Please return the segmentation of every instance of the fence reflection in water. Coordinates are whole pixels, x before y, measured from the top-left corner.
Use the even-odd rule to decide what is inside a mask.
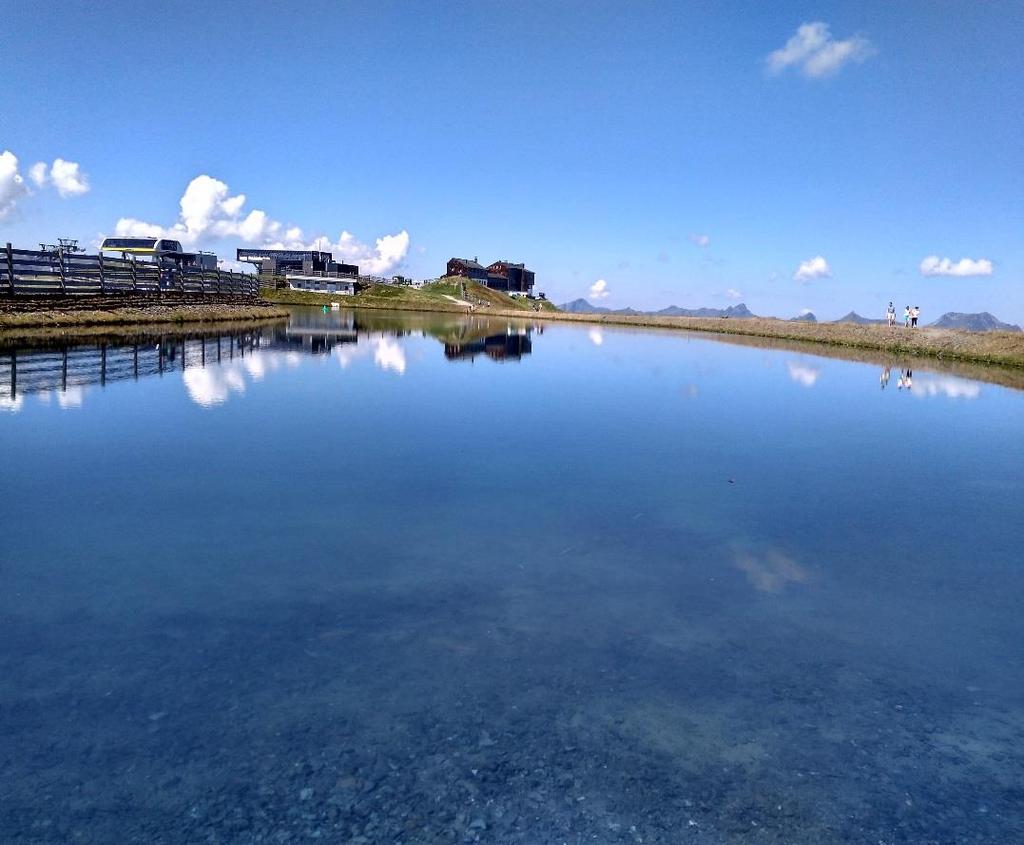
[[[0,399],[12,401],[21,395],[52,392],[65,393],[68,389],[92,385],[104,385],[108,382],[162,374],[245,356],[261,346],[263,335],[259,328],[238,332],[210,334],[162,335],[135,339],[78,343],[43,348],[23,347],[0,348]]]

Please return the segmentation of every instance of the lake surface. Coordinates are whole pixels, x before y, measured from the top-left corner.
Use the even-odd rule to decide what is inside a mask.
[[[64,349],[0,349],[0,843],[1014,843],[1024,838],[1024,393],[901,362],[861,363],[682,334],[432,316],[296,310],[289,325],[185,338],[96,339]]]

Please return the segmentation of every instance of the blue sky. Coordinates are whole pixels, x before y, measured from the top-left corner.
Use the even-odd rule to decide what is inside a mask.
[[[852,310],[879,317],[888,301],[921,305],[925,322],[948,310],[985,310],[1024,323],[1024,6],[1019,2],[703,3],[309,3],[297,11],[272,3],[166,3],[149,13],[130,3],[38,5],[4,0],[1,17],[7,32],[0,61],[0,154],[0,238],[25,246],[66,234],[90,244],[102,233],[179,228],[193,244],[229,255],[243,242],[313,243],[320,236],[370,269],[436,277],[452,255],[521,260],[536,270],[540,288],[558,302],[585,295],[602,279],[606,306],[720,305],[743,301],[757,313],[791,317],[806,308],[827,319]],[[185,221],[179,203],[191,183]]]

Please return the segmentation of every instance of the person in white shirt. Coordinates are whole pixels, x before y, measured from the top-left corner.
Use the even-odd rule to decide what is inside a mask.
[[[895,323],[896,316],[896,312],[892,302],[890,302],[887,307],[886,314],[887,322],[889,327],[893,327]]]

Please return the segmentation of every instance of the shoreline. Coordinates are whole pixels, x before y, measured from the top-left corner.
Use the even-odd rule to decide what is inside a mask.
[[[0,338],[27,330],[37,333],[54,332],[100,326],[142,327],[152,325],[194,325],[248,322],[287,318],[288,312],[286,308],[262,299],[237,299],[164,295],[162,299],[130,297],[105,297],[101,300],[82,297],[62,297],[58,299],[0,299]]]
[[[471,312],[453,303],[450,308],[443,303],[404,303],[398,298],[394,301],[361,301],[359,296],[338,298],[327,295],[315,301],[308,295],[290,302],[287,295],[275,297],[275,302],[285,305],[314,307],[339,300],[343,309],[360,309],[429,312],[503,318],[698,332],[728,337],[748,337],[798,342],[833,348],[872,350],[893,355],[1024,369],[1024,333],[1008,332],[976,332],[922,327],[916,329],[847,323],[804,323],[764,317],[737,319],[632,315],[578,314],[556,311],[480,307]]]
[[[893,327],[847,323],[799,323],[773,318],[752,318],[740,319],[571,314],[563,312],[544,312],[534,314],[534,318],[552,321],[643,328],[656,328],[701,332],[720,335],[793,341],[835,347],[875,350],[898,356],[928,357],[943,360],[1024,368],[1024,333],[1008,332],[971,332],[963,330],[928,328],[909,329]],[[511,312],[496,314],[503,317],[516,316]]]

